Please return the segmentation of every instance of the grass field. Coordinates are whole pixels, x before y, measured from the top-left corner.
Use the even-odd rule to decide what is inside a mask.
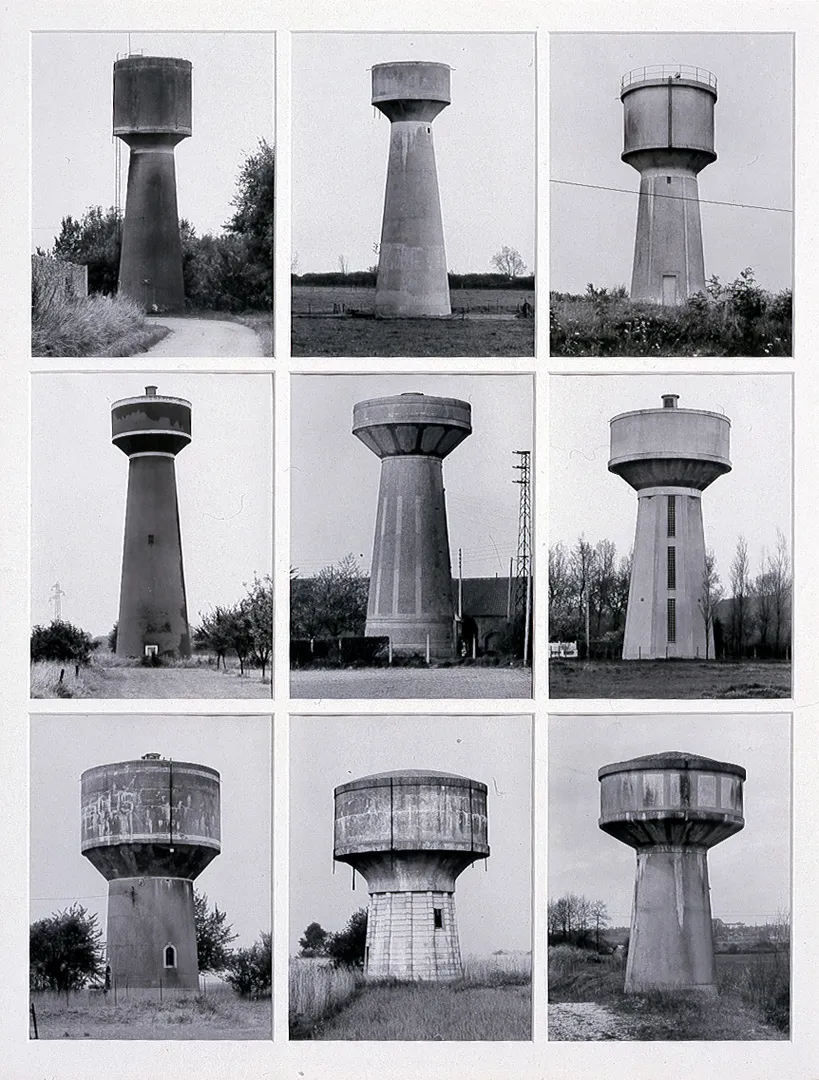
[[[83,357],[98,356],[121,357],[131,356],[145,351],[164,338],[168,332],[167,328],[149,323],[139,305],[125,298],[95,294],[84,298],[67,300],[54,297],[42,298],[34,304],[32,312],[32,355],[44,357]]]
[[[260,670],[251,668],[241,677],[238,663],[229,664],[226,671],[196,658],[188,662],[165,667],[143,667],[134,663],[119,661],[107,654],[93,656],[89,665],[81,666],[76,676],[74,664],[40,661],[31,664],[30,693],[32,698],[103,698],[126,699],[198,698],[239,699],[269,699],[272,695],[269,668],[262,682]]]
[[[161,1002],[150,1000],[127,1000],[114,1005],[110,994],[94,1004],[67,1004],[61,995],[46,993],[32,996],[35,1011],[38,1039],[147,1040],[272,1040],[272,1004],[270,1000],[249,1001],[241,999],[232,993],[180,998]]]
[[[534,352],[534,319],[515,319],[515,311],[525,300],[534,304],[534,292],[530,290],[454,289],[451,294],[453,317],[448,319],[410,319],[390,320],[308,317],[354,310],[372,313],[375,289],[311,286],[294,286],[292,292],[292,354],[302,356],[508,356],[532,356]]]
[[[606,1038],[644,1040],[787,1040],[789,1028],[789,978],[787,954],[717,955],[718,996],[693,992],[656,992],[649,994],[624,994],[624,959],[617,957],[603,957],[568,946],[549,946],[549,1039],[576,1040]]]
[[[530,698],[532,694],[532,673],[529,667],[498,667],[459,666],[455,667],[312,669],[292,669],[290,675],[291,697],[318,700],[324,698],[379,698],[402,699],[427,698]]]
[[[531,957],[527,954],[501,954],[491,957],[466,959],[463,979],[453,983],[366,983],[360,974],[333,967],[320,961],[292,959],[290,971],[290,1018],[291,1038],[326,1040],[470,1041],[477,1040],[515,1041],[531,1039]]]
[[[641,661],[589,661],[554,659],[549,661],[549,698],[643,698],[718,699],[785,698],[791,696],[791,663],[783,661],[753,661],[733,662],[688,660],[682,661],[647,660]]]

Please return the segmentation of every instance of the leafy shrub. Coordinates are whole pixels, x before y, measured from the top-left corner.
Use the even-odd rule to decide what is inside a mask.
[[[228,958],[225,979],[241,997],[249,998],[270,997],[272,990],[272,944],[271,933],[262,933],[259,941],[249,948],[238,949],[232,952]]]
[[[68,622],[61,620],[54,620],[47,626],[36,625],[32,632],[30,642],[31,661],[51,661],[87,663],[95,646],[89,634]]]

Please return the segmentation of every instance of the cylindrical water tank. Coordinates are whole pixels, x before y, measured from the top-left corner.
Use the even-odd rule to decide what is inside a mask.
[[[424,395],[420,393],[405,393],[400,395],[360,401],[354,406],[353,421],[353,434],[381,458],[404,455],[426,455],[444,458],[471,433],[471,407],[468,402],[457,399]]]
[[[130,56],[114,62],[113,132],[117,136],[140,134],[177,134],[180,139],[192,134],[192,66],[189,60],[166,57]]]
[[[372,71],[372,103],[391,120],[397,120],[418,118],[431,120],[451,102],[450,85],[450,69],[448,65],[428,62],[406,61],[373,65]]]
[[[115,401],[112,406],[112,442],[128,455],[152,450],[175,454],[187,446],[191,439],[191,403],[185,399],[156,394],[156,386],[148,386],[145,394]]]
[[[219,854],[221,847],[220,814],[220,777],[216,770],[203,765],[148,756],[144,758],[99,766],[86,770],[81,776],[81,851],[108,880],[121,877],[170,875],[193,879]]]
[[[658,164],[670,150],[684,152],[689,166],[698,170],[717,159],[714,149],[714,107],[717,100],[717,78],[705,69],[679,65],[657,65],[632,70],[621,79],[621,96],[624,112],[624,141],[623,160],[633,164],[635,155],[646,164],[653,153],[659,154]]]
[[[731,470],[730,453],[730,419],[721,413],[664,406],[660,408],[635,411],[616,415],[610,422],[610,459],[607,468],[624,479],[637,490],[646,487],[673,485],[703,490],[718,477]]]

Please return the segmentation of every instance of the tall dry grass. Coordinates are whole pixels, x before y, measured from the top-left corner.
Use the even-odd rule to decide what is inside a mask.
[[[109,297],[97,294],[72,300],[37,287],[34,291],[32,306],[32,355],[49,357],[130,356],[148,349],[167,334],[168,328],[147,323],[142,307],[130,299],[122,297]]]
[[[30,696],[37,699],[62,697],[67,698],[80,698],[93,696],[94,690],[88,666],[80,665],[79,675],[75,675],[75,666],[74,662],[37,661],[30,664]]]
[[[289,969],[289,1009],[290,1033],[292,1038],[309,1038],[318,1023],[330,1016],[353,997],[363,982],[361,974],[348,967],[335,967],[329,962],[319,959],[291,958]]]

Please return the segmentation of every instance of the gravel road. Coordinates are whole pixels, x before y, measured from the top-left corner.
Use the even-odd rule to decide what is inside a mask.
[[[261,343],[254,330],[235,322],[158,316],[151,320],[159,325],[168,327],[171,332],[143,355],[150,356],[194,357],[254,357],[262,355]]]
[[[550,1041],[595,1041],[610,1040],[623,1041],[635,1038],[633,1032],[627,1020],[602,1005],[583,1002],[585,1003],[560,1003],[550,1004],[548,1008],[548,1037]]]

